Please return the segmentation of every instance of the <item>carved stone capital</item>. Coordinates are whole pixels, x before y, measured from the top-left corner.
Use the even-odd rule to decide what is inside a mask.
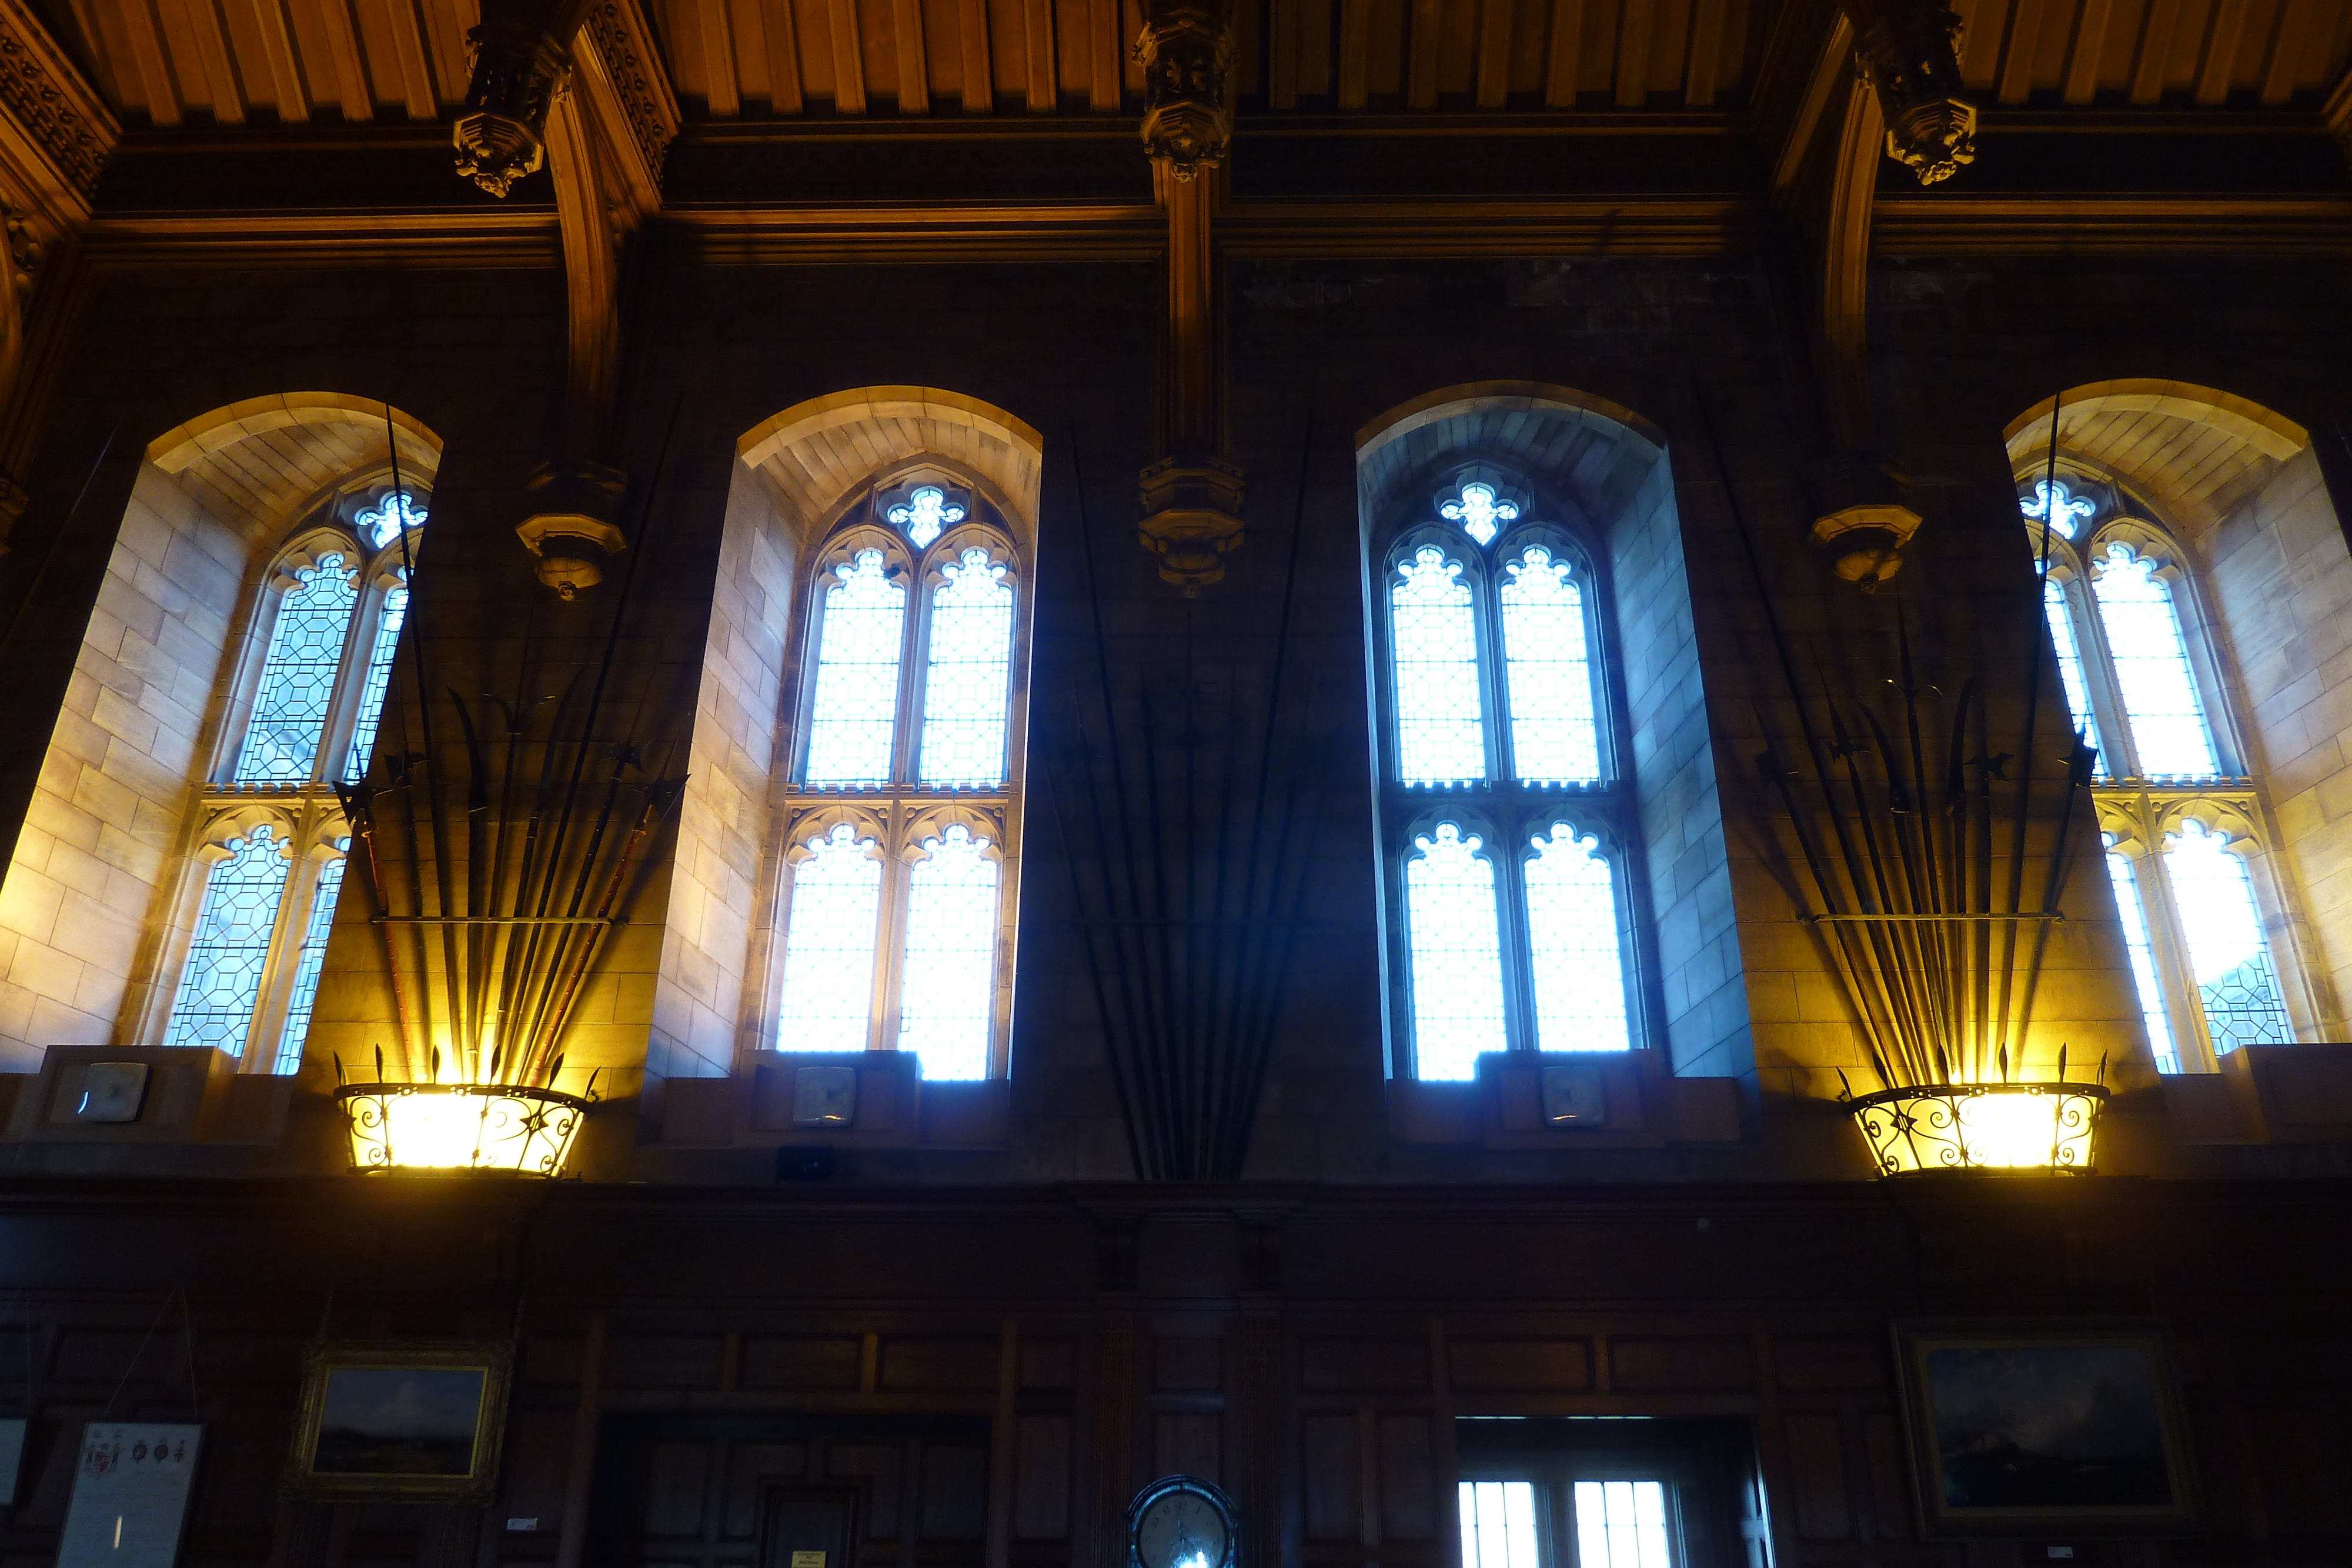
[[[1923,185],[1938,183],[1975,158],[1976,109],[1965,99],[1957,53],[1963,23],[1958,16],[1928,0],[1846,0],[1846,8],[1856,35],[1856,68],[1877,98],[1885,125],[1887,154],[1912,169]]]
[[[1902,473],[1868,454],[1846,451],[1832,458],[1818,474],[1817,495],[1823,510],[1811,526],[1811,537],[1830,560],[1832,571],[1841,579],[1857,583],[1866,594],[1901,570],[1901,550],[1920,527],[1922,517],[1907,505],[1907,484]]]
[[[625,549],[625,538],[614,521],[628,482],[625,472],[601,465],[576,461],[548,464],[534,471],[525,486],[531,511],[515,530],[526,548],[540,559],[536,575],[567,602],[602,580],[614,558]]]
[[[1241,469],[1215,458],[1171,456],[1143,468],[1140,476],[1142,516],[1139,528],[1140,542],[1159,558],[1160,576],[1190,597],[1223,578],[1225,556],[1242,544],[1244,478]]]
[[[547,116],[571,65],[563,44],[545,33],[521,25],[486,23],[467,34],[473,57],[466,101],[453,130],[457,172],[496,197],[507,196],[515,180],[539,169],[544,162]]]
[[[1181,181],[1192,180],[1202,168],[1217,166],[1226,155],[1234,118],[1224,88],[1234,53],[1234,38],[1223,15],[1189,5],[1150,13],[1133,48],[1134,58],[1145,68],[1145,108],[1140,131],[1148,154]]]

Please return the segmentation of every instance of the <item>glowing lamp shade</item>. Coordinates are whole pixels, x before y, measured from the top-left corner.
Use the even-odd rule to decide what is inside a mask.
[[[550,1177],[561,1175],[589,1102],[546,1089],[505,1085],[384,1083],[344,1088],[335,1097],[346,1119],[353,1168],[364,1172],[409,1170],[493,1172]]]
[[[2097,1120],[2107,1096],[2103,1087],[2068,1082],[1895,1088],[1854,1101],[1851,1110],[1870,1148],[1878,1175],[1895,1176],[1929,1172],[1969,1170],[2088,1173],[2094,1166]]]

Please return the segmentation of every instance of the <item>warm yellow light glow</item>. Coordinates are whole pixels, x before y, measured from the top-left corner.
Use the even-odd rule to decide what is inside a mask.
[[[2106,1096],[2103,1087],[2059,1083],[1943,1086],[1885,1091],[1853,1103],[1853,1113],[1882,1176],[1965,1169],[2087,1172],[2093,1167],[2097,1116]]]
[[[345,1088],[336,1096],[346,1115],[353,1166],[367,1172],[400,1169],[502,1171],[551,1176],[561,1173],[587,1103],[552,1091],[505,1085],[380,1084]]]

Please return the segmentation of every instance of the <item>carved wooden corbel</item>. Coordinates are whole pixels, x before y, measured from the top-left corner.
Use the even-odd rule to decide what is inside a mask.
[[[1144,68],[1146,98],[1141,137],[1154,166],[1155,193],[1168,217],[1166,316],[1160,353],[1160,429],[1161,455],[1140,473],[1141,542],[1159,557],[1160,576],[1190,595],[1223,578],[1224,556],[1241,544],[1244,476],[1228,459],[1221,376],[1221,326],[1213,227],[1219,193],[1218,172],[1227,152],[1234,120],[1225,87],[1235,47],[1224,7],[1185,4],[1150,6],[1133,53]]]
[[[1975,158],[1976,109],[1965,99],[1958,54],[1964,19],[1932,0],[1840,0],[1855,34],[1857,70],[1876,97],[1885,126],[1885,152],[1911,168],[1924,186],[1947,179]]]

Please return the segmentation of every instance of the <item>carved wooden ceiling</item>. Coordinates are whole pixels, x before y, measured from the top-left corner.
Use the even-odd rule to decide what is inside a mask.
[[[1773,0],[1237,0],[1239,89],[1244,111],[1708,110],[1742,104],[1763,57]],[[1127,48],[1139,28],[1136,0],[654,0],[651,21],[688,120],[1133,113],[1142,83]],[[462,97],[477,0],[47,0],[47,19],[129,127],[446,120]],[[2314,108],[2342,76],[2352,47],[2352,0],[1952,0],[1968,25],[1961,62],[1982,106]]]

